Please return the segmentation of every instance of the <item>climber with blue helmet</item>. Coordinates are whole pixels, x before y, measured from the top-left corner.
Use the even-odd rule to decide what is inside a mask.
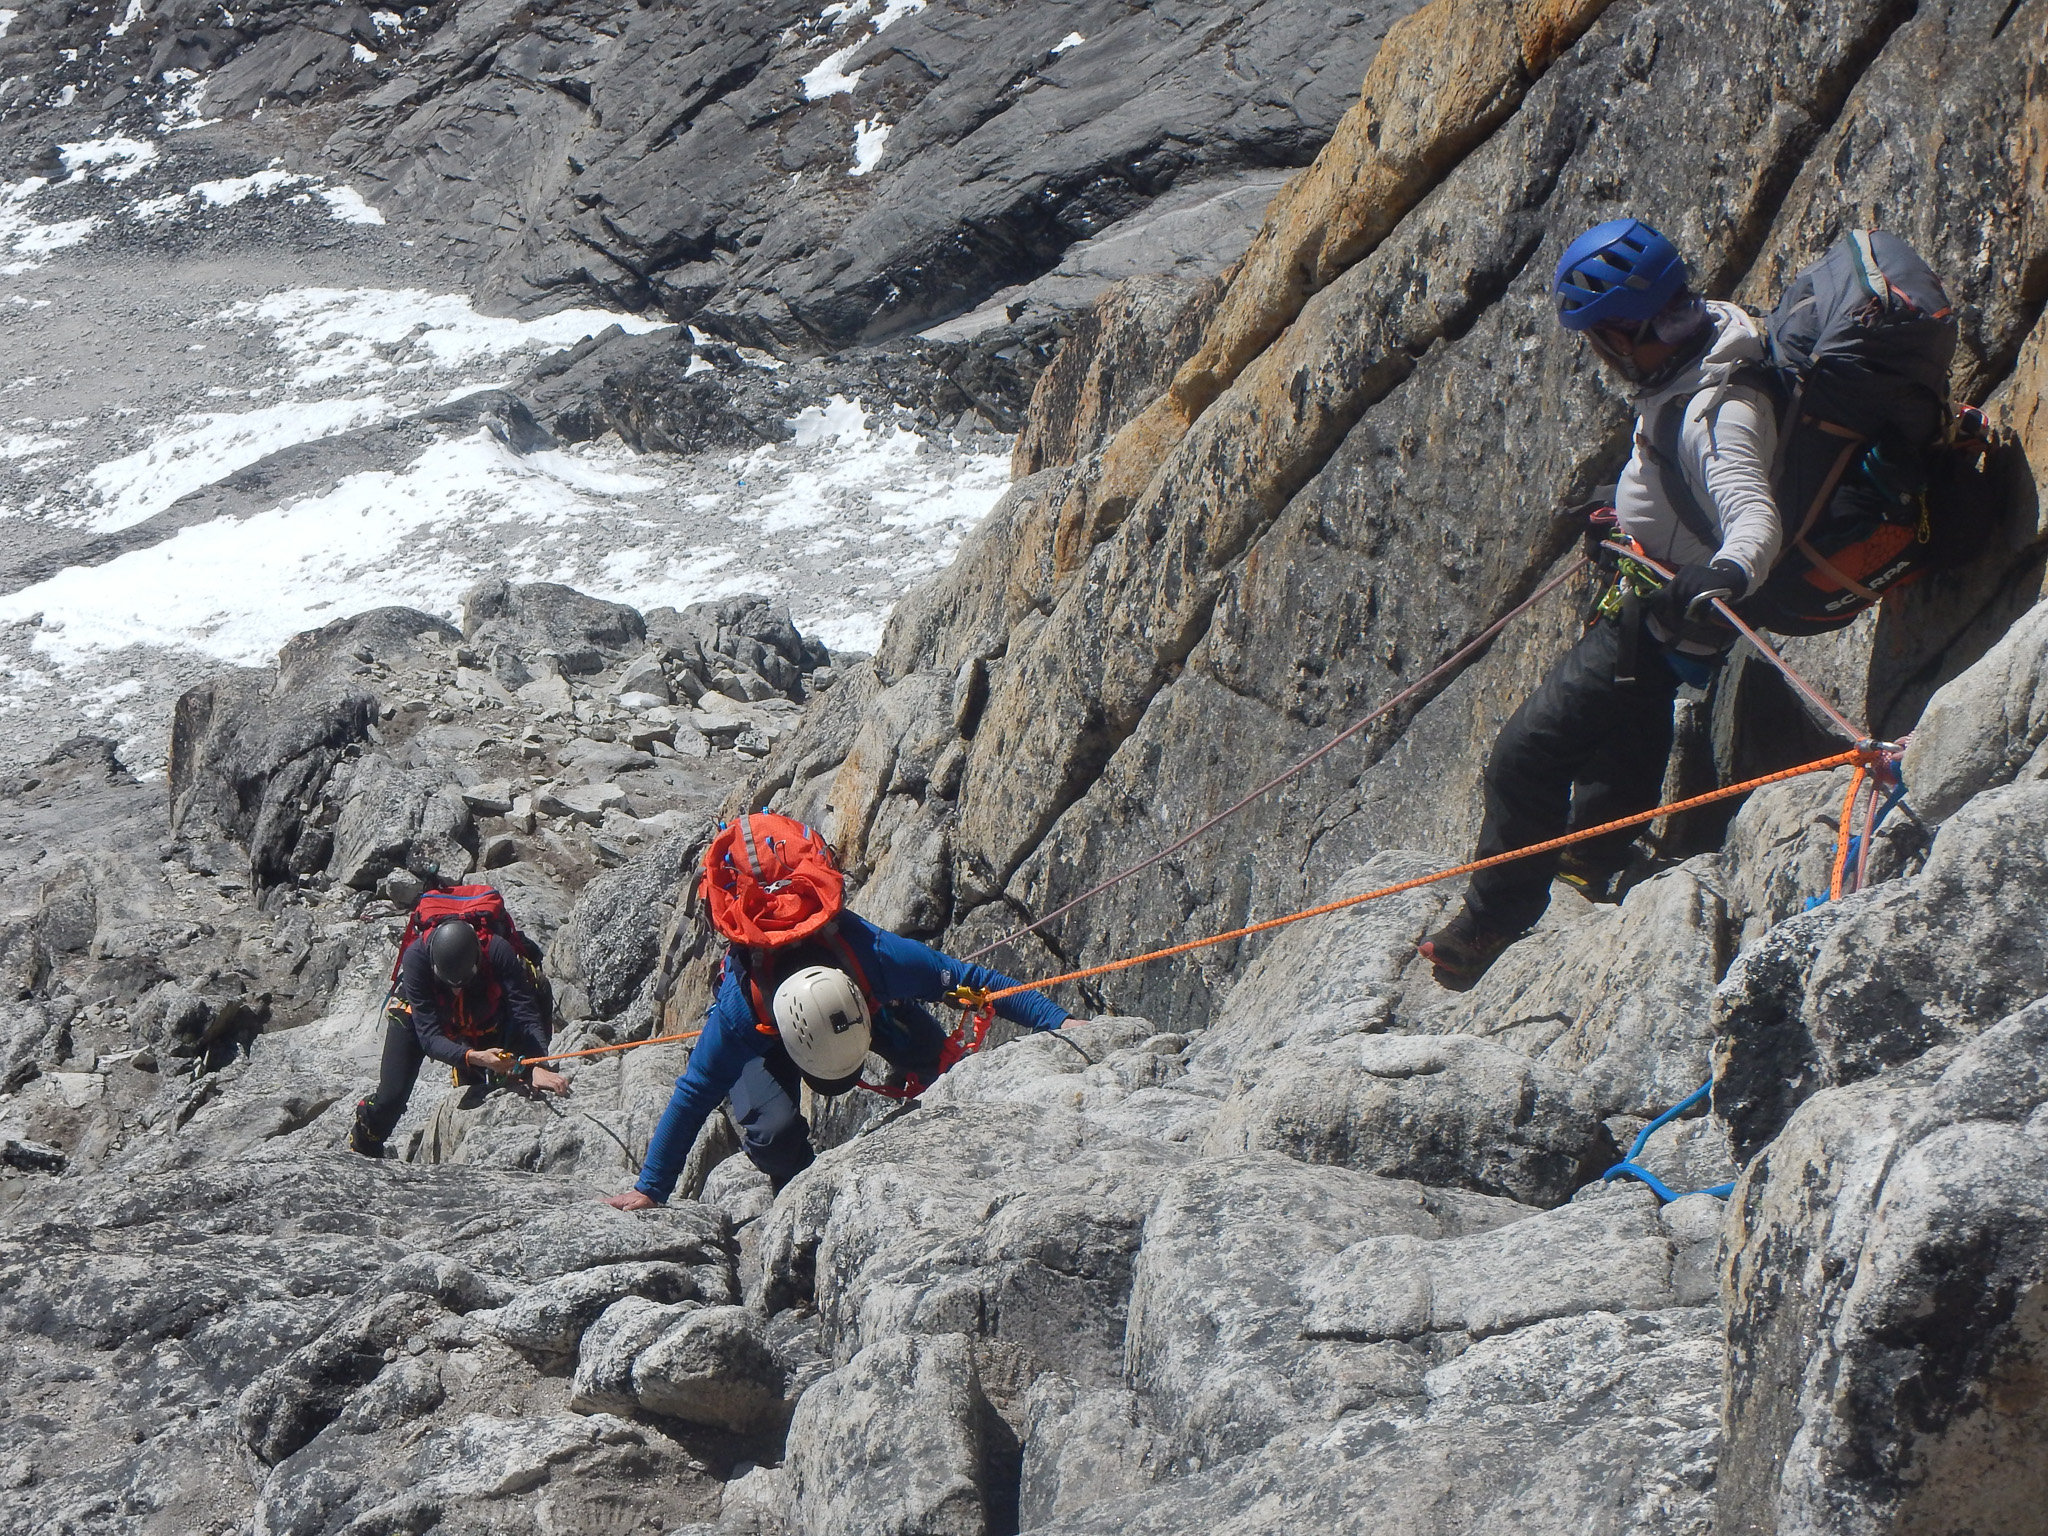
[[[1657,803],[1673,739],[1673,704],[1680,685],[1705,686],[1736,636],[1712,615],[1711,598],[1744,598],[1769,576],[1785,534],[1770,480],[1779,436],[1775,401],[1757,368],[1765,357],[1766,335],[1745,309],[1700,298],[1689,287],[1687,265],[1671,242],[1648,224],[1628,217],[1599,224],[1566,246],[1550,289],[1561,325],[1583,336],[1602,363],[1629,387],[1637,414],[1634,449],[1613,492],[1613,522],[1675,576],[1654,591],[1615,589],[1596,622],[1503,728],[1487,765],[1478,858],[1488,857],[1648,809]],[[1557,875],[1595,899],[1610,899],[1631,857],[1633,832],[1623,831],[1556,853],[1513,861],[1474,875],[1459,913],[1418,946],[1446,985],[1467,986],[1544,914]]]

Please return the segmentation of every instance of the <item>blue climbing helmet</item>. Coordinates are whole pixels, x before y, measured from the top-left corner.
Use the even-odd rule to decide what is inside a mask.
[[[1661,233],[1636,219],[1618,219],[1596,225],[1570,244],[1559,261],[1553,283],[1553,295],[1562,325],[1576,332],[1603,325],[1636,325],[1656,315],[1687,283],[1686,265],[1674,246]]]

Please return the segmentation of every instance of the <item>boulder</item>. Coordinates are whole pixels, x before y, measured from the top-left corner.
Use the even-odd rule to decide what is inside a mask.
[[[640,1352],[666,1332],[678,1320],[700,1305],[692,1302],[665,1305],[637,1295],[627,1295],[612,1303],[581,1332],[569,1406],[577,1413],[631,1414],[637,1406],[633,1385],[633,1367]]]
[[[1266,1151],[1434,1186],[1463,1188],[1540,1206],[1558,1205],[1619,1158],[1611,1138],[1571,1079],[1503,1047],[1474,1039],[1363,1035],[1332,1044],[1282,1049],[1241,1067],[1229,1099],[1210,1126],[1203,1148],[1209,1157]]]
[[[1965,1040],[2013,1008],[2048,992],[2048,947],[2040,937],[2048,903],[2048,784],[2026,781],[1982,792],[1943,822],[1918,875],[1879,885],[1784,924],[1731,970],[1716,1001],[1722,1035],[1716,1050],[1717,1111],[1735,1128],[1738,1155],[1748,1157],[1779,1130],[1798,1099],[1820,1087],[1855,1082],[1916,1058],[1934,1046]]]
[[[459,877],[472,867],[477,840],[472,816],[458,788],[444,782],[434,770],[399,768],[381,754],[372,752],[359,760],[351,774],[335,835],[329,873],[341,884],[369,890],[394,870],[404,869],[426,879]]]
[[[620,868],[595,877],[578,896],[557,950],[557,965],[567,959],[565,971],[580,983],[597,1018],[612,1018],[625,1008],[653,970],[659,956],[663,924],[681,886],[713,829],[708,824],[669,834],[653,848]]]
[[[2048,1003],[2034,1003],[1963,1045],[1860,1084],[1821,1091],[1800,1106],[1780,1136],[1750,1165],[1732,1200],[1722,1287],[1727,1311],[1727,1449],[1718,1483],[1721,1528],[1854,1532],[1916,1528],[2016,1533],[2034,1527],[2047,1490],[2038,1448],[2048,1441],[2048,1398],[2037,1388],[2048,1337],[2048,1223],[2036,1194],[2048,1165],[2039,1130],[2048,1093]]]
[[[672,1322],[663,1333],[641,1348],[631,1368],[632,1393],[642,1410],[744,1435],[759,1434],[781,1422],[786,1369],[763,1336],[759,1320],[743,1306],[723,1306],[696,1309]]]
[[[604,670],[611,658],[637,649],[646,637],[645,621],[637,611],[622,604],[603,601],[554,583],[513,583],[499,579],[484,581],[464,594],[462,635],[475,650],[487,652],[494,646],[507,646],[527,657],[551,655],[565,672],[587,676]]]
[[[601,824],[607,811],[624,806],[627,796],[616,784],[606,782],[564,786],[542,790],[535,795],[534,807],[539,813],[595,826]]]
[[[1085,1390],[1057,1372],[1047,1371],[1033,1382],[1025,1404],[1026,1421],[1019,1493],[1020,1529],[1034,1530],[1142,1490],[1170,1476],[1174,1468],[1169,1445],[1145,1422],[1142,1400],[1124,1387]]]
[[[802,1536],[984,1536],[989,1529],[985,1421],[990,1417],[967,1337],[956,1334],[898,1337],[873,1344],[809,1389],[797,1405],[787,1436],[786,1465],[792,1487],[791,1527]]]
[[[1933,696],[1914,731],[1903,766],[1914,809],[1928,821],[1943,821],[1979,793],[2017,779],[2036,780],[2048,775],[2048,758],[2041,750],[2048,737],[2048,603],[2031,608],[1984,657]]]
[[[1479,1342],[1419,1376],[1420,1391],[1383,1412],[1368,1408],[1295,1425],[1249,1456],[1208,1463],[1034,1528],[1054,1536],[1173,1536],[1224,1529],[1280,1536],[1303,1531],[1359,1529],[1360,1489],[1370,1490],[1371,1520],[1398,1530],[1441,1536],[1479,1530],[1566,1532],[1621,1530],[1704,1536],[1716,1529],[1713,1484],[1718,1435],[1718,1318],[1711,1307],[1591,1314],[1539,1323]]]
[[[1424,1028],[1473,1034],[1532,1057],[1555,1072],[1572,1076],[1595,1113],[1654,1116],[1692,1092],[1710,1076],[1715,988],[1728,959],[1728,919],[1712,859],[1700,859],[1632,886],[1619,906],[1584,907],[1561,896],[1553,905],[1561,909],[1533,940],[1511,946],[1470,991],[1427,1006]],[[1436,990],[1434,981],[1416,976],[1416,990]]]
[[[1660,1223],[1657,1198],[1641,1185],[1620,1185],[1594,1198],[1490,1231],[1435,1240],[1410,1234],[1365,1239],[1329,1259],[1305,1284],[1310,1307],[1302,1332],[1309,1338],[1370,1342],[1421,1339],[1433,1333],[1462,1333],[1480,1339],[1544,1320],[1590,1312],[1624,1312],[1703,1303],[1715,1294],[1707,1285],[1682,1298],[1672,1285],[1678,1246]]]
[[[555,754],[563,767],[594,779],[647,766],[645,754],[628,743],[595,740],[585,737],[576,737],[563,745]]]
[[[829,1152],[786,1190],[758,1225],[765,1303],[773,1310],[812,1299],[825,1348],[842,1360],[863,1346],[902,1333],[966,1332],[1006,1347],[1014,1356],[1093,1384],[1113,1382],[1121,1372],[1133,1259],[1163,1181],[1188,1158],[1185,1150],[1123,1136],[1070,1111],[1018,1104],[937,1106],[891,1122]]]
[[[691,1269],[671,1263],[632,1263],[596,1266],[572,1272],[523,1291],[517,1297],[488,1316],[488,1327],[503,1342],[537,1357],[550,1360],[577,1354],[584,1331],[620,1299],[631,1295],[666,1305],[703,1299]]]
[[[657,703],[673,702],[673,696],[659,653],[647,653],[626,665],[622,670],[615,686],[615,692],[622,700],[629,695],[652,695]]]
[[[32,1001],[28,1002],[0,1002],[0,1092],[13,1092],[45,1071],[53,1070],[71,1055],[70,1024],[76,1012],[75,1004]]]
[[[1333,1417],[1338,1410],[1416,1393],[1430,1359],[1406,1344],[1331,1342],[1303,1335],[1312,1302],[1309,1285],[1325,1261],[1366,1238],[1402,1235],[1427,1238],[1482,1231],[1527,1217],[1530,1209],[1505,1200],[1299,1163],[1271,1153],[1204,1161],[1170,1180],[1146,1221],[1134,1273],[1126,1347],[1127,1382],[1144,1396],[1176,1453],[1212,1461],[1254,1450],[1295,1419]]]

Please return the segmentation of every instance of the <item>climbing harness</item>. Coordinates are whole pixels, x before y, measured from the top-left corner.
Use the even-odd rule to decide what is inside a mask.
[[[963,1017],[957,1029],[947,1034],[942,1042],[935,1076],[942,1076],[959,1062],[981,1050],[995,1017],[994,1002],[997,997],[1008,995],[962,985],[945,994],[943,1000],[963,1009]],[[932,1085],[919,1074],[906,1072],[902,1083],[874,1083],[863,1079],[856,1086],[879,1096],[905,1102],[918,1098]]]
[[[1861,889],[1868,864],[1870,843],[1878,824],[1903,798],[1905,787],[1898,767],[1906,744],[1871,739],[1844,716],[1723,600],[1715,598],[1711,605],[1845,737],[1856,743],[1859,756],[1838,823],[1837,844],[1828,897],[1809,900],[1806,910]],[[1644,569],[1651,575],[1668,581],[1672,573],[1637,548],[1619,557]],[[1852,835],[1855,803],[1867,779],[1872,793],[1862,836]],[[1886,785],[1891,792],[1880,810],[1877,796]],[[1853,884],[1848,879],[1851,860],[1855,866]]]
[[[1654,1133],[1692,1107],[1708,1098],[1714,1085],[1710,1081],[1646,1125],[1633,1141],[1623,1161],[1606,1170],[1602,1176],[1604,1182],[1623,1177],[1634,1178],[1648,1186],[1661,1202],[1668,1203],[1681,1197],[1681,1192],[1676,1192],[1635,1162]],[[1733,1181],[1698,1190],[1686,1192],[1726,1198],[1735,1188]]]
[[[1323,757],[1402,706],[1413,701],[1476,656],[1510,624],[1587,567],[1588,559],[1582,555],[1425,675],[1323,744],[1176,840],[1137,863],[1115,873],[1029,923],[1004,934],[964,957],[974,961],[1043,927],[1069,911],[1167,859],[1281,785],[1296,777]]]

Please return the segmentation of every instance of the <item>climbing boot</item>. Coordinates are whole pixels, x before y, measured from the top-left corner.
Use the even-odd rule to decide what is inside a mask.
[[[1575,848],[1568,848],[1561,856],[1557,876],[1590,902],[1605,904],[1618,904],[1621,899],[1621,877],[1624,871],[1593,862],[1585,857]]]
[[[1484,926],[1468,907],[1461,907],[1458,913],[1441,928],[1425,937],[1418,945],[1418,952],[1431,963],[1441,984],[1461,990],[1475,983],[1499,955],[1525,931],[1501,932]]]
[[[369,1101],[367,1099],[359,1102],[347,1142],[349,1149],[357,1154],[374,1159],[383,1159],[386,1144],[384,1139],[373,1134],[363,1115]]]

